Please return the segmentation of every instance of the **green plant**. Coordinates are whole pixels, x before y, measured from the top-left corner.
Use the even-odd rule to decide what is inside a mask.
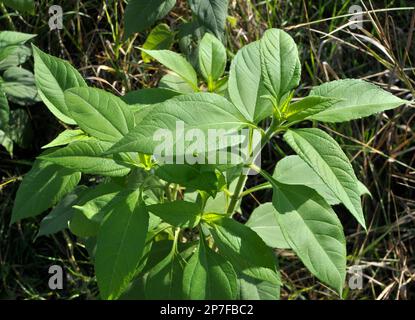
[[[0,5],[4,3],[7,6],[18,11],[23,12],[33,13],[35,8],[35,4],[34,0],[1,0],[0,3]]]
[[[13,152],[13,145],[16,143],[23,147],[28,144],[31,132],[28,113],[21,107],[39,102],[33,74],[29,71],[21,67],[31,56],[31,49],[24,44],[36,36],[33,35],[10,31],[2,31],[0,34],[0,143],[11,155]],[[9,101],[21,108],[10,109]]]
[[[292,249],[313,275],[342,295],[346,271],[346,245],[342,226],[331,206],[342,203],[362,226],[366,228],[360,197],[368,191],[358,180],[348,159],[335,140],[322,130],[307,127],[309,121],[338,122],[353,120],[400,106],[407,102],[368,82],[349,79],[330,82],[312,89],[310,95],[293,103],[294,90],[300,83],[301,67],[295,42],[287,33],[277,29],[267,30],[261,40],[250,44],[240,50],[232,61],[228,78],[223,76],[226,66],[226,52],[221,42],[209,35],[204,37],[199,50],[200,72],[208,85],[201,85],[195,70],[183,57],[170,51],[144,51],[173,71],[174,87],[149,89],[132,92],[121,98],[104,91],[88,87],[74,68],[68,63],[35,49],[35,78],[41,96],[47,107],[62,121],[74,127],[65,131],[47,146],[23,181],[18,191],[13,209],[12,222],[38,215],[51,207],[56,206],[41,222],[39,235],[48,235],[67,227],[84,242],[94,263],[101,298],[194,299],[278,299],[281,282],[275,248]],[[213,128],[235,133],[247,128],[249,160],[259,155],[253,145],[254,132],[260,132],[262,147],[279,134],[297,154],[278,161],[272,176],[252,161],[246,161],[206,164],[195,149],[178,129],[178,121],[187,130],[197,129],[206,137]],[[232,219],[243,197],[263,188],[273,188],[273,200],[255,209],[246,225]],[[160,143],[153,138],[162,129],[175,134],[177,139],[166,144],[173,163],[162,163],[156,151]],[[268,181],[245,191],[248,169],[258,172]],[[215,143],[201,143],[213,156],[231,151]],[[259,125],[269,118],[272,122],[265,130]],[[84,185],[78,186],[82,174],[88,175]],[[198,163],[190,162],[196,158],[203,160]]]

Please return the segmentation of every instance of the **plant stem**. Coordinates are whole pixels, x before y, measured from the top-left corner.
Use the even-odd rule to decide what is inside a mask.
[[[232,215],[234,213],[235,209],[237,203],[240,198],[240,195],[247,179],[247,177],[246,175],[242,173],[239,177],[235,190],[231,198],[231,202],[230,203],[227,212],[228,215]]]
[[[269,182],[265,182],[267,183],[264,183],[249,189],[245,191],[240,194],[240,198],[242,198],[252,193],[262,190],[271,189],[272,187],[272,186]]]

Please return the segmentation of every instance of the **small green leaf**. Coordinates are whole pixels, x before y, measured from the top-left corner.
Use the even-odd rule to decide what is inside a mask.
[[[64,97],[73,118],[83,131],[100,140],[111,142],[115,142],[119,140],[125,135],[134,127],[134,118],[130,107],[118,97],[108,92],[99,89],[91,88],[76,88],[65,91]]]
[[[264,85],[274,98],[279,102],[286,94],[299,85],[301,74],[301,65],[298,52],[297,45],[288,33],[278,29],[269,29],[264,34],[260,42],[261,60],[263,80]]]
[[[129,36],[136,32],[142,32],[148,28],[158,20],[159,20],[166,16],[176,4],[176,0],[129,0],[125,13],[126,36]]]
[[[310,119],[326,122],[341,122],[348,121],[365,117],[387,110],[393,109],[400,106],[408,103],[408,101],[399,98],[371,83],[362,80],[350,79],[345,79],[326,83],[313,89],[310,94],[311,96],[332,97],[340,100],[330,108],[310,117]]]
[[[92,174],[116,177],[117,176],[126,176],[130,171],[130,169],[117,163],[111,157],[101,155],[111,147],[111,143],[107,143],[100,141],[91,139],[86,141],[80,141],[74,142],[65,147],[50,153],[40,158],[64,167],[78,171],[87,174]]]
[[[147,231],[148,231],[148,213],[145,207],[139,203],[139,198],[140,190],[125,195],[124,199],[116,203],[111,209],[107,217],[104,221],[100,229],[98,236],[95,260],[95,268],[100,294],[103,299],[116,299],[128,285],[134,275],[144,249]]]
[[[33,51],[35,63],[35,79],[39,94],[45,104],[52,113],[60,120],[68,124],[74,125],[76,123],[73,119],[65,100],[64,95],[65,90],[76,87],[86,87],[87,85],[82,77],[76,69],[66,61],[52,56],[45,53],[33,45]]]
[[[0,87],[11,101],[17,104],[23,105],[32,104],[39,101],[38,91],[35,84],[35,80],[33,75],[30,71],[17,67],[11,67],[4,72],[2,77],[4,82],[0,82]]]
[[[227,58],[226,49],[222,43],[218,39],[212,35],[208,33],[206,33],[201,42],[199,48],[199,67],[203,76],[206,81],[210,84],[217,81],[223,74],[225,70],[226,66]]]
[[[9,106],[8,101],[5,94],[0,89],[0,130],[5,130],[7,127],[9,123],[10,115],[10,110]]]
[[[197,92],[198,84],[197,76],[196,72],[191,64],[181,55],[175,52],[167,50],[150,50],[142,49],[142,51],[158,61],[169,69],[174,72],[184,80]]]
[[[221,254],[225,256],[232,264],[235,269],[240,271],[247,275],[256,279],[268,281],[276,285],[280,284],[280,279],[276,269],[275,257],[272,251],[254,231],[232,219],[224,218],[212,226],[211,232]]]
[[[272,203],[266,203],[261,205],[253,211],[248,221],[245,225],[255,231],[268,246],[272,248],[289,249],[290,247],[285,239],[277,220],[276,215],[275,209]]]
[[[160,204],[156,204],[148,206],[147,210],[159,217],[164,221],[176,227],[185,228],[194,228],[199,223],[201,216],[202,211],[199,205],[195,203],[183,201],[174,201]]]
[[[143,45],[143,49],[150,50],[168,50],[172,46],[174,39],[174,33],[171,31],[169,26],[165,24],[159,24],[151,31]],[[143,61],[146,63],[150,63],[152,59],[149,55],[144,52],[142,54]]]
[[[187,264],[184,270],[183,283],[184,298],[192,300],[232,300],[236,299],[238,287],[236,274],[231,264],[223,257],[209,248],[204,239],[201,239],[198,249],[193,255]]]
[[[73,142],[87,140],[92,139],[81,130],[70,130],[68,129],[59,134],[55,139],[48,144],[42,147],[42,149],[44,149],[62,146],[67,145]]]
[[[306,129],[290,130],[284,135],[284,139],[296,152],[315,172],[332,192],[346,207],[363,227],[366,228],[357,182],[358,181],[349,160],[336,141],[322,130],[314,128]]]
[[[0,34],[0,49],[2,49],[8,46],[21,45],[25,44],[28,41],[36,37],[36,35],[32,34],[23,33],[14,31],[1,31]]]
[[[173,73],[168,73],[162,77],[159,83],[159,88],[161,89],[165,89],[178,92],[182,94],[191,94],[199,91],[199,89],[191,86],[191,85],[182,78]]]
[[[40,214],[55,204],[67,194],[73,190],[81,179],[81,173],[58,166],[46,161],[41,161],[37,160],[33,167],[25,176],[23,181],[18,189],[13,209],[11,223],[15,222],[22,219],[35,216]]]

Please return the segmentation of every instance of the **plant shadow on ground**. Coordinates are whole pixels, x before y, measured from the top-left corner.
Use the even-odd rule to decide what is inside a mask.
[[[287,29],[299,45],[303,66],[303,85],[297,94],[302,97],[312,85],[339,78],[362,78],[377,83],[402,98],[412,100],[415,92],[414,72],[415,50],[414,34],[415,20],[414,10],[404,10],[411,5],[411,1],[372,1],[364,1],[368,10],[383,10],[365,16],[364,32],[343,27],[348,23],[348,11],[354,1],[231,1],[230,16],[236,18],[228,23],[227,42],[230,52],[235,52],[243,45],[259,38],[265,28],[274,27]],[[363,288],[358,290],[345,289],[343,299],[415,299],[415,160],[414,109],[412,105],[364,120],[324,127],[341,145],[352,162],[359,178],[371,191],[373,198],[365,197],[364,203],[368,232],[364,232],[345,212],[342,206],[336,209],[345,228],[348,248],[348,267],[357,265],[363,268]],[[0,155],[0,299],[93,299],[98,296],[92,266],[88,261],[85,247],[66,232],[49,237],[41,237],[35,241],[39,219],[32,219],[9,227],[12,204],[19,182],[44,144],[50,141],[63,128],[49,114],[42,104],[30,107],[31,124],[37,133],[28,149],[16,149],[13,159],[2,149]],[[60,31],[48,31],[48,9],[53,3],[49,1],[38,1],[36,16],[20,16],[10,11],[9,19],[3,7],[3,17],[0,21],[0,27],[38,34],[35,43],[45,51],[68,60],[86,76],[88,84],[121,94],[132,89],[154,86],[162,74],[154,63],[146,64],[141,61],[139,50],[135,49],[144,42],[146,34],[140,34],[132,40],[124,41],[122,19],[124,7],[122,2],[95,1],[77,1],[77,8],[71,2],[64,5],[65,18],[64,29]],[[281,293],[282,299],[337,299],[336,294],[313,278],[292,252],[283,249],[280,253],[284,286]],[[276,137],[271,145],[262,152],[263,168],[271,172],[279,159],[290,150]],[[239,220],[244,221],[259,203],[270,201],[271,190],[261,190],[244,199]],[[67,278],[63,291],[51,291],[48,286],[48,267],[55,264],[63,265]],[[166,19],[166,23],[173,27],[190,16],[183,1],[179,1],[177,7]],[[265,182],[258,176],[250,178],[247,188]]]

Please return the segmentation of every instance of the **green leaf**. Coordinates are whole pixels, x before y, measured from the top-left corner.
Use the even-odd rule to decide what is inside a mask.
[[[296,122],[309,119],[310,117],[331,107],[340,100],[336,99],[327,97],[309,96],[299,101],[291,104],[288,108],[287,114],[285,116],[287,121],[290,123]]]
[[[274,177],[279,183],[290,185],[304,185],[315,190],[321,196],[331,205],[336,205],[341,203],[341,202],[326,184],[307,163],[298,156],[288,156],[278,162],[275,170]],[[365,186],[359,181],[357,181],[360,196],[361,195],[366,194],[370,194]]]
[[[128,134],[111,148],[108,153],[131,152],[137,152],[147,154],[153,154],[156,148],[164,144],[159,139],[155,139],[155,135],[160,134],[160,129],[172,136],[174,141],[169,142],[167,146],[175,155],[182,156],[187,152],[187,148],[194,142],[185,141],[183,134],[192,129],[198,129],[208,138],[208,129],[221,129],[231,131],[235,131],[247,125],[242,116],[234,106],[224,98],[218,95],[209,93],[197,93],[197,94],[178,96],[163,103],[154,106],[152,112],[145,117],[140,125],[135,128]],[[209,143],[206,141],[209,145],[205,145],[205,152],[210,152],[218,149],[218,143]],[[177,129],[177,122],[184,124],[184,130]],[[183,142],[183,148],[180,146]]]
[[[275,97],[278,102],[288,93],[293,89],[298,86],[301,78],[301,65],[298,52],[297,45],[288,33],[278,29],[269,29],[264,34],[260,42],[261,60],[263,79],[264,84],[273,97]]]
[[[83,131],[100,140],[111,142],[115,142],[119,140],[125,135],[134,127],[134,120],[131,108],[118,97],[108,92],[99,89],[91,88],[74,88],[64,92],[65,100],[67,105],[73,118]]]
[[[41,221],[38,233],[36,238],[42,236],[54,234],[67,228],[68,228],[69,222],[75,210],[72,206],[75,205],[80,196],[88,189],[84,186],[79,186],[72,192],[66,195],[48,215]]]
[[[36,37],[36,35],[32,34],[23,33],[14,31],[1,31],[0,34],[0,49],[2,49],[8,46],[12,46],[25,44],[28,41]]]
[[[252,278],[245,275],[241,275],[239,279],[239,300],[280,300],[280,287],[267,281],[263,281]]]
[[[31,145],[33,138],[33,129],[31,124],[31,120],[29,115],[25,109],[15,109],[11,111],[10,116],[9,125],[6,131],[8,137],[14,141],[19,147],[23,148],[27,148]]]
[[[126,176],[130,171],[130,169],[124,166],[119,164],[107,156],[101,155],[110,148],[111,144],[96,140],[91,139],[86,141],[80,141],[74,142],[65,147],[41,157],[40,158],[64,167],[78,171],[87,174],[92,174],[116,177],[117,176]]]
[[[9,122],[10,116],[10,110],[9,106],[8,101],[5,94],[0,89],[0,130],[5,130],[7,127]]]
[[[59,134],[53,141],[46,145],[41,148],[44,149],[50,148],[67,145],[73,142],[87,140],[92,139],[81,130],[72,130],[68,129]]]
[[[269,95],[268,89],[266,89],[262,80],[261,63],[260,42],[256,41],[246,46],[239,50],[232,62],[229,77],[228,87],[229,95],[231,100],[244,116],[249,121],[256,123],[260,122],[263,119],[272,114],[272,103],[268,100],[261,97]]]
[[[272,251],[254,231],[232,219],[224,218],[212,226],[211,232],[216,244],[219,249],[221,254],[225,256],[232,264],[235,269],[240,271],[247,275],[256,279],[268,281],[277,286],[280,282],[279,275],[276,270],[275,257]]]
[[[3,3],[8,6],[16,10],[21,12],[26,13],[26,12],[32,14],[34,13],[35,6],[35,2],[32,0],[2,0]]]
[[[18,67],[11,67],[4,72],[2,77],[4,82],[0,82],[0,87],[12,102],[22,105],[31,104],[40,101],[33,74],[29,71]]]
[[[210,84],[217,81],[221,77],[225,71],[227,60],[226,48],[224,46],[217,38],[207,32],[200,43],[198,55],[199,55],[199,65],[202,75],[209,85]]]
[[[198,83],[197,76],[196,72],[191,64],[181,55],[175,52],[167,50],[147,50],[143,48],[142,51],[156,60],[171,70],[184,80],[196,91],[198,91]]]
[[[292,186],[284,185],[274,182],[273,204],[277,212],[276,217],[286,240],[301,260],[310,271],[323,282],[335,289],[341,295],[345,279],[346,271],[346,243],[341,223],[332,209],[314,190],[304,186]]]
[[[173,73],[168,73],[162,77],[159,83],[159,88],[161,89],[165,89],[178,92],[182,94],[191,94],[199,91],[199,89],[191,86],[190,84],[180,77]]]
[[[2,145],[10,155],[13,155],[13,142],[10,138],[4,131],[0,130],[0,145]]]
[[[35,68],[34,66],[36,84],[38,88],[40,97],[51,112],[60,120],[68,124],[72,125],[76,124],[65,101],[64,92],[65,90],[76,87],[85,87],[87,86],[84,80],[77,70],[70,64],[66,61],[56,57],[46,54],[33,45],[33,51],[35,63]]]
[[[217,38],[222,39],[224,38],[226,20],[228,15],[228,8],[229,0],[188,0],[190,7],[192,11],[198,19],[199,24],[203,26],[210,32],[214,34]]]
[[[209,248],[204,239],[201,239],[198,249],[193,255],[187,264],[184,270],[183,283],[184,298],[191,300],[232,300],[236,299],[238,287],[236,274],[231,264],[223,257]]]
[[[313,89],[309,95],[336,98],[340,100],[330,108],[310,117],[310,119],[326,122],[341,122],[348,121],[365,117],[387,110],[393,109],[400,106],[408,103],[408,101],[399,98],[371,83],[362,80],[346,79],[326,83]]]
[[[156,204],[148,206],[147,210],[159,217],[164,221],[176,227],[185,228],[194,228],[199,224],[201,216],[202,211],[199,205],[195,203],[183,201],[174,201],[160,204]]]
[[[129,36],[136,32],[141,32],[148,28],[158,20],[159,20],[166,16],[176,4],[176,0],[129,0],[125,13],[126,36]]]
[[[268,246],[272,248],[289,249],[290,247],[285,239],[277,220],[276,215],[275,209],[272,203],[266,203],[261,205],[253,211],[248,221],[245,225],[255,231]]]
[[[148,228],[148,221],[149,217],[146,208],[139,203],[140,191],[138,190],[125,196],[123,200],[114,205],[102,225],[98,235],[95,263],[95,269],[101,298],[106,299],[116,299],[127,286],[133,277],[143,252]]]
[[[150,300],[179,300],[183,298],[183,280],[184,262],[182,257],[173,250],[172,250],[168,256],[166,257],[153,268],[150,271],[146,280],[146,286],[145,288],[146,298]]]
[[[346,207],[363,227],[366,228],[357,181],[358,181],[351,164],[349,160],[336,141],[322,130],[315,128],[308,129],[288,130],[284,136],[285,140],[295,151],[314,171],[324,182],[333,193]]]
[[[170,49],[174,41],[174,33],[171,31],[169,26],[165,24],[159,24],[151,31],[143,45],[143,49],[150,50],[166,50]],[[142,54],[143,61],[146,63],[150,63],[152,59],[149,55],[144,52]]]
[[[11,223],[13,223],[24,218],[33,217],[43,212],[55,204],[67,194],[73,190],[80,180],[82,174],[44,161],[37,160],[33,167],[25,176],[17,192],[12,214]]]

